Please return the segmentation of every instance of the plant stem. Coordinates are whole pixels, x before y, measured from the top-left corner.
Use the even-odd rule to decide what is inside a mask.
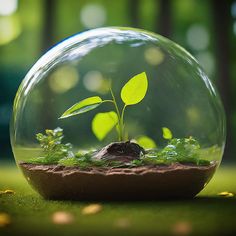
[[[123,141],[123,133],[122,129],[121,118],[120,111],[119,111],[117,103],[113,92],[110,86],[110,92],[112,97],[113,103],[115,107],[117,113],[118,119],[118,135],[119,141]]]
[[[124,133],[124,114],[126,106],[125,104],[122,110],[121,117],[121,123],[120,121],[121,125],[122,135],[122,140],[125,141],[124,138],[125,140]]]

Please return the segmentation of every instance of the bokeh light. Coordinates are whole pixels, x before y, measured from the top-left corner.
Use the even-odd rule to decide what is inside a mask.
[[[147,49],[146,50],[144,54],[145,58],[145,60],[151,65],[155,65],[153,66],[161,64],[164,59],[164,55],[159,48],[155,47],[151,47]]]
[[[209,44],[209,34],[206,28],[202,25],[198,24],[194,24],[188,29],[187,34],[187,42],[190,47],[195,50],[203,50],[207,48]]]
[[[82,9],[81,8],[80,19],[82,23],[85,27],[90,29],[91,28],[99,27],[104,25],[106,21],[106,11],[104,7],[102,5],[98,4],[87,4]]]
[[[0,15],[5,16],[10,15],[16,12],[18,5],[18,1],[16,0],[0,0]]]
[[[70,66],[65,66],[58,68],[51,76],[49,82],[50,87],[53,92],[58,93],[64,93],[71,89],[78,83],[79,79],[79,74],[77,70],[74,67]]]
[[[109,92],[109,81],[105,78],[103,76],[99,71],[90,71],[86,73],[83,80],[84,85],[86,89],[92,92],[106,93],[108,90]]]
[[[5,16],[7,17],[0,18],[0,33],[1,31],[0,38],[0,45],[3,45],[8,43],[15,39],[20,35],[21,31],[21,26],[19,20],[17,16]]]

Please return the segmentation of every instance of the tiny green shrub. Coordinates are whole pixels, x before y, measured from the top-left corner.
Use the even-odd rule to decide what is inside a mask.
[[[72,146],[70,143],[64,144],[62,143],[63,135],[63,131],[62,129],[59,127],[53,130],[46,129],[45,134],[39,133],[36,135],[36,139],[38,140],[43,151],[42,152],[40,156],[40,157],[29,160],[29,162],[37,164],[57,164],[60,159],[67,157],[73,157],[74,155],[72,151],[71,152]]]

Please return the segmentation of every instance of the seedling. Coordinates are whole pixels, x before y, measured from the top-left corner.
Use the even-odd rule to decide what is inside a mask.
[[[137,104],[143,100],[146,95],[148,87],[148,82],[147,77],[145,72],[141,72],[143,73],[138,74],[130,79],[122,88],[120,94],[122,100],[124,104],[122,109],[119,108],[117,102],[116,98],[110,85],[111,100],[103,100],[100,96],[95,96],[87,98],[75,104],[64,112],[60,118],[61,119],[66,118],[87,112],[96,108],[104,103],[112,103],[114,106],[114,111],[105,112],[96,114],[92,121],[92,130],[95,135],[100,141],[104,139],[108,134],[115,126],[118,134],[118,140],[123,141],[127,140],[127,135],[125,131],[124,116],[125,111],[127,107],[133,105]]]

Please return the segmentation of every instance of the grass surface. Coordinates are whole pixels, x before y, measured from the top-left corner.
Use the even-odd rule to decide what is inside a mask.
[[[11,224],[4,227],[0,227],[0,235],[95,235],[171,235],[175,234],[184,235],[188,234],[193,235],[227,235],[236,234],[236,197],[218,197],[217,193],[224,191],[236,192],[236,167],[221,167],[208,185],[195,199],[189,200],[179,200],[148,202],[100,202],[103,208],[101,212],[93,215],[83,215],[81,212],[84,206],[87,206],[91,202],[46,201],[40,197],[37,193],[32,190],[15,166],[2,166],[0,168],[0,190],[10,189],[15,191],[15,194],[4,194],[0,195],[0,213],[4,212],[10,215],[11,219]],[[75,216],[75,222],[68,225],[58,225],[52,222],[52,214],[57,211],[65,211],[71,213]]]

